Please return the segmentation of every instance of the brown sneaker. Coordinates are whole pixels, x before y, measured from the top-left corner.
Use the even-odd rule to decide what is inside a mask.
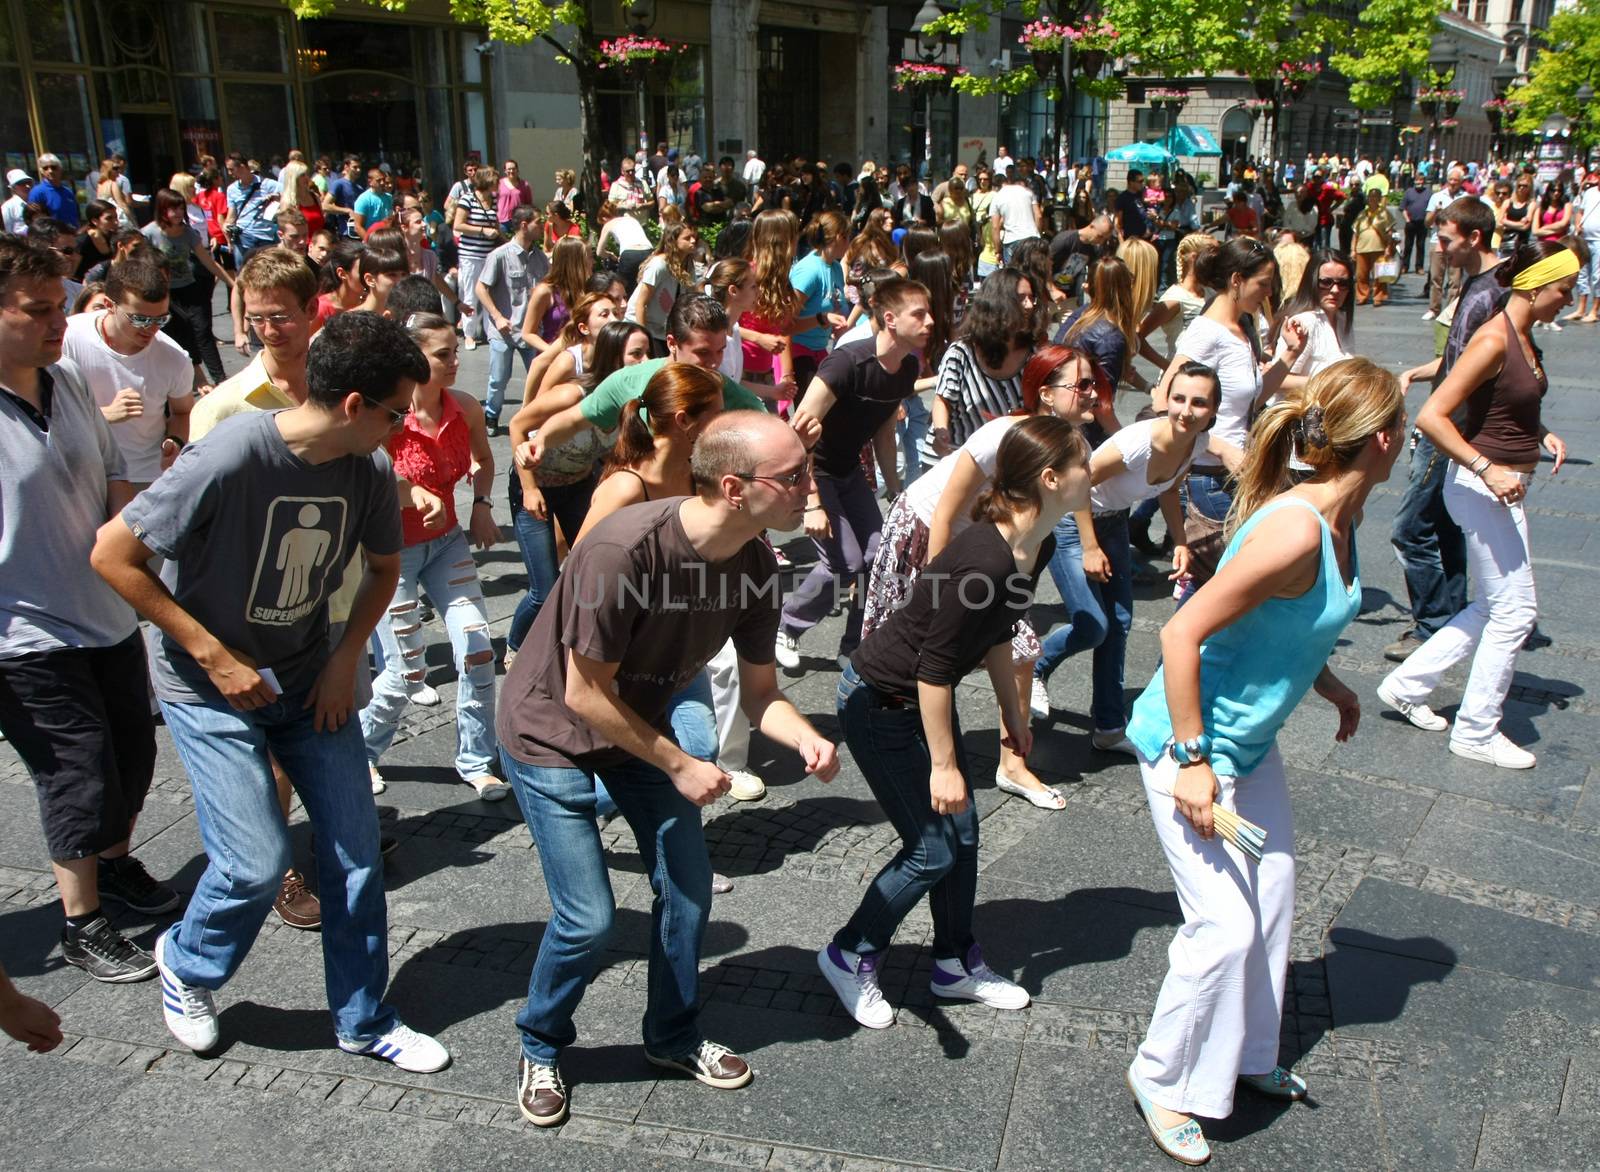
[[[1387,660],[1395,662],[1403,662],[1426,642],[1425,638],[1417,633],[1414,628],[1406,631],[1396,640],[1385,647],[1383,654]]]
[[[720,1089],[738,1089],[748,1084],[754,1076],[747,1062],[719,1044],[706,1040],[690,1053],[675,1057],[660,1057],[646,1052],[646,1059],[654,1065],[683,1072],[710,1086]]]
[[[567,1093],[564,1083],[556,1067],[531,1062],[524,1056],[520,1059],[518,1101],[521,1113],[533,1126],[552,1127],[563,1123],[568,1116]]]
[[[280,892],[274,904],[274,910],[285,925],[302,930],[319,930],[322,924],[319,899],[306,888],[303,877],[298,871],[291,869],[285,876]]]

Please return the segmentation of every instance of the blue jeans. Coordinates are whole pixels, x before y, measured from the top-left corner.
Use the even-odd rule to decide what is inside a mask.
[[[525,373],[531,365],[533,354],[532,347],[521,343],[520,333],[515,334],[516,343],[507,340],[490,324],[484,327],[490,347],[490,365],[484,410],[487,423],[492,426],[497,425],[505,400],[505,392],[513,370],[512,350],[521,356]]]
[[[274,903],[290,863],[288,832],[276,795],[269,752],[289,775],[315,830],[326,992],[338,1037],[348,1042],[367,1042],[390,1029],[398,1019],[382,998],[388,979],[387,919],[378,825],[358,723],[350,719],[337,732],[317,732],[304,690],[247,713],[235,711],[219,698],[214,703],[161,703],[162,713],[190,781],[207,864],[183,917],[166,938],[165,961],[183,982],[214,990],[221,987],[241,965]]]
[[[1098,637],[1095,642],[1082,644],[1093,648],[1091,717],[1095,731],[1113,731],[1126,726],[1123,708],[1126,645],[1132,622],[1132,557],[1128,534],[1128,514],[1124,512],[1094,518],[1096,539],[1111,563],[1111,577],[1106,583],[1089,581],[1083,573],[1081,549],[1075,523],[1070,515],[1056,528],[1058,547],[1050,568],[1065,599],[1068,590],[1060,585],[1061,577],[1056,575],[1056,560],[1062,558],[1063,525],[1070,525],[1076,579],[1071,583],[1075,592],[1081,581],[1097,612],[1089,624]],[[1046,680],[1074,649],[1074,622],[1050,635],[1043,643],[1043,653],[1034,670],[1036,678]]]
[[[514,467],[509,476],[508,492],[513,526],[522,555],[528,580],[528,590],[517,606],[508,631],[507,646],[514,651],[520,648],[543,604],[553,590],[560,566],[557,556],[555,525],[559,525],[569,544],[575,539],[586,517],[596,482],[594,474],[570,486],[541,487],[549,519],[540,520],[522,508],[522,486]]]
[[[1196,513],[1220,526],[1224,523],[1233,503],[1232,481],[1226,477],[1190,471],[1184,485],[1185,501],[1193,507]],[[1214,574],[1214,566],[1202,565],[1193,570],[1191,579],[1184,583],[1182,596],[1177,603],[1179,607]],[[1216,553],[1219,560],[1223,547],[1218,546]],[[1195,550],[1195,542],[1190,542],[1191,551]]]
[[[839,654],[850,655],[860,643],[864,600],[867,589],[867,576],[876,556],[883,520],[872,484],[859,469],[852,468],[843,478],[820,473],[815,476],[816,489],[831,526],[831,534],[825,541],[813,541],[820,556],[800,585],[786,598],[781,617],[781,629],[797,637],[820,622],[831,610],[836,596],[847,590],[852,579],[859,584],[854,598],[848,605],[846,627],[840,641]]]
[[[974,941],[972,927],[978,872],[979,823],[969,784],[967,806],[960,814],[936,814],[931,803],[931,757],[917,707],[888,707],[882,694],[860,679],[853,666],[846,666],[837,689],[837,707],[845,739],[871,791],[902,840],[902,847],[874,878],[855,913],[833,939],[841,949],[859,953],[879,953],[887,948],[900,924],[924,895],[928,896],[934,929],[932,951],[936,960],[964,957]],[[958,765],[964,777],[971,778],[953,705],[952,728]]]
[[[526,765],[502,750],[502,762],[537,848],[552,909],[529,980],[528,1000],[517,1019],[524,1055],[532,1062],[553,1064],[578,1035],[572,1020],[613,923],[615,904],[596,823],[596,782],[603,781],[632,830],[654,894],[643,1039],[648,1053],[674,1057],[693,1050],[702,1039],[698,1028],[698,971],[703,936],[711,901],[711,870],[698,807],[680,794],[658,768],[636,759],[596,770]]]
[[[1391,541],[1402,563],[1416,633],[1425,641],[1466,607],[1467,583],[1466,539],[1444,505],[1444,488],[1452,462],[1420,433],[1413,433],[1415,442],[1409,456],[1408,484],[1392,525]]]
[[[716,723],[709,673],[703,671],[673,698],[669,708],[669,718],[676,743],[688,755],[704,761],[717,760],[720,743]],[[617,812],[618,806],[598,776],[595,782],[598,817],[609,817]]]
[[[905,463],[902,488],[909,487],[923,472],[920,449],[928,434],[931,424],[931,411],[919,395],[905,400],[906,418],[897,424],[897,432]]]
[[[371,701],[359,714],[369,762],[375,766],[392,742],[409,701],[408,687],[421,684],[427,639],[420,617],[420,595],[424,591],[445,622],[458,675],[456,770],[463,780],[491,773],[495,756],[495,665],[487,613],[473,558],[464,532],[457,526],[441,537],[402,549],[400,578],[385,621],[376,630],[383,653],[383,669],[373,682]]]
[[[1047,680],[1059,664],[1071,655],[1098,647],[1106,637],[1107,621],[1097,593],[1091,589],[1083,569],[1080,538],[1074,517],[1068,514],[1059,521],[1054,530],[1056,547],[1048,568],[1067,612],[1065,625],[1042,641],[1042,656],[1034,668],[1035,678]]]

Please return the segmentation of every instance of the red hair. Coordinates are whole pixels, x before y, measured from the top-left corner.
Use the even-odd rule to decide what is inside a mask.
[[[1080,348],[1058,345],[1047,345],[1037,350],[1027,362],[1022,373],[1022,406],[1014,414],[1026,416],[1038,415],[1041,389],[1059,367],[1073,361],[1081,361],[1087,363],[1096,380],[1098,397],[1101,408],[1110,406],[1115,391],[1108,376],[1097,360]]]

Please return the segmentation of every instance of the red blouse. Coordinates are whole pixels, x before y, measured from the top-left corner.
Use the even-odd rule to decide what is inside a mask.
[[[431,530],[424,530],[421,510],[409,506],[402,509],[403,542],[410,547],[447,534],[457,525],[454,498],[455,485],[471,470],[470,434],[464,415],[453,394],[446,390],[442,398],[442,415],[437,434],[430,436],[423,430],[414,412],[408,412],[403,428],[388,442],[388,450],[394,462],[396,475],[440,495],[445,505],[444,527]]]

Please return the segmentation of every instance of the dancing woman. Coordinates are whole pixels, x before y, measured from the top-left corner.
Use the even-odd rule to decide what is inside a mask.
[[[1030,1002],[1027,991],[987,967],[972,932],[978,857],[978,819],[970,795],[967,766],[953,693],[955,685],[982,663],[1001,698],[1005,739],[1022,755],[1031,745],[1026,709],[1011,683],[1011,632],[1031,604],[1037,580],[1050,558],[1055,518],[1087,500],[1087,445],[1072,424],[1050,416],[1018,422],[1000,442],[993,484],[977,499],[973,523],[930,563],[913,588],[910,600],[860,645],[844,670],[838,690],[838,710],[847,743],[876,799],[902,839],[902,848],[876,876],[855,913],[818,954],[818,965],[852,1018],[868,1028],[885,1028],[895,1020],[878,984],[878,969],[897,928],[926,894],[933,919],[931,991],[938,997],[976,1001],[997,1009],[1020,1009]]]
[[[1348,740],[1360,720],[1358,697],[1327,667],[1327,657],[1361,603],[1354,528],[1371,490],[1387,479],[1405,444],[1405,402],[1394,374],[1356,357],[1330,366],[1263,414],[1254,426],[1228,525],[1229,541],[1216,573],[1161,631],[1162,666],[1135,705],[1128,733],[1138,753],[1149,807],[1172,873],[1183,915],[1149,1029],[1126,1076],[1153,1139],[1165,1153],[1186,1164],[1205,1163],[1211,1153],[1195,1115],[1225,1119],[1231,1112],[1237,1082],[1280,1100],[1305,1098],[1305,1082],[1276,1063],[1295,891],[1292,820],[1283,764],[1275,736],[1308,690],[1314,690],[1339,710],[1336,740]],[[1257,862],[1217,836],[1213,811],[1217,804],[1266,830],[1265,851]],[[1309,479],[1289,489],[1292,451],[1313,469]]]
[[[1471,656],[1470,672],[1448,745],[1453,754],[1504,768],[1527,769],[1537,764],[1534,754],[1508,740],[1499,727],[1518,652],[1536,622],[1537,607],[1524,500],[1543,447],[1554,459],[1553,474],[1565,463],[1566,446],[1541,423],[1541,404],[1549,384],[1530,332],[1536,323],[1552,321],[1570,302],[1582,264],[1579,254],[1560,242],[1544,241],[1519,247],[1510,265],[1500,265],[1499,279],[1512,289],[1503,311],[1480,327],[1450,372],[1421,409],[1416,425],[1454,464],[1444,485],[1444,505],[1465,535],[1473,601],[1379,684],[1378,697],[1424,731],[1443,731],[1450,726],[1425,703],[1450,667]],[[1464,426],[1458,427],[1452,416],[1464,409]]]

